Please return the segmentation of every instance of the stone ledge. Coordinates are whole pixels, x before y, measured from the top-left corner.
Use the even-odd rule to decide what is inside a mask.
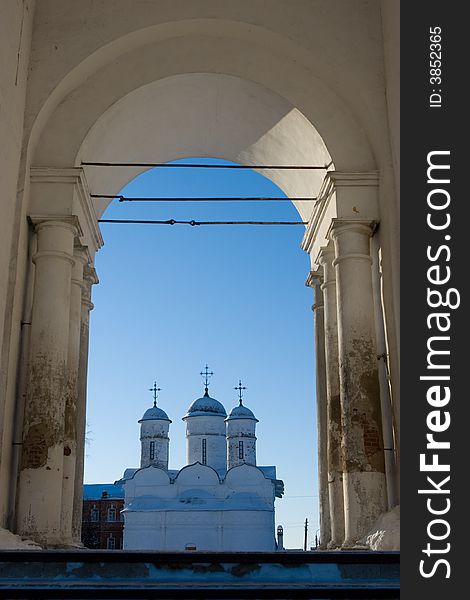
[[[100,598],[152,598],[156,592],[160,598],[284,598],[288,597],[321,598],[399,598],[399,554],[391,552],[286,552],[264,553],[162,553],[115,551],[17,551],[0,551],[0,595],[19,598],[43,597],[64,599],[75,597]]]

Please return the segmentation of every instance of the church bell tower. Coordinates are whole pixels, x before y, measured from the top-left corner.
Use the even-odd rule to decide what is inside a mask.
[[[239,380],[239,385],[235,388],[239,394],[239,405],[234,407],[225,421],[226,425],[227,453],[227,470],[235,466],[246,463],[251,465],[256,466],[256,437],[255,433],[257,420],[252,411],[243,405],[243,392],[246,388],[242,386],[242,382]]]
[[[205,382],[205,390],[204,395],[193,402],[188,409],[187,413],[183,418],[186,424],[186,444],[187,464],[198,462],[211,467],[220,473],[226,471],[226,437],[224,421],[227,415],[224,407],[219,401],[209,396],[209,379],[212,374],[206,365],[205,371],[201,373]]]
[[[157,406],[158,391],[162,391],[157,386],[155,381],[153,388],[149,390],[153,392],[154,398],[154,402],[153,407],[149,408],[138,422],[141,424],[140,441],[141,439],[141,468],[147,467],[152,465],[168,471],[169,453],[169,426],[171,422],[166,413]]]

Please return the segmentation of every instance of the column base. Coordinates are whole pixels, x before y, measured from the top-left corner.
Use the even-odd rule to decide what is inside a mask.
[[[54,546],[55,549],[59,549],[78,550],[86,550],[87,548],[81,542],[79,543],[71,541],[67,541],[65,542],[63,541],[59,544]],[[48,547],[52,548],[51,546]]]
[[[352,549],[369,531],[376,520],[386,509],[386,485],[385,474],[380,472],[354,472],[343,474],[343,478],[345,509],[345,540],[341,546],[345,549]]]
[[[340,471],[330,471],[328,475],[329,479],[328,487],[329,497],[331,537],[328,547],[330,548],[337,548],[341,546],[345,538],[344,502],[343,476]]]

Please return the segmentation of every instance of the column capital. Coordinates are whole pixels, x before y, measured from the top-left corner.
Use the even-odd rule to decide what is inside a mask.
[[[323,270],[321,267],[315,271],[314,270],[310,270],[306,280],[305,285],[314,289],[317,286],[321,285],[321,284],[323,280]]]
[[[76,239],[74,246],[73,256],[76,261],[81,263],[85,266],[91,262],[91,256],[88,247],[83,245]]]
[[[72,278],[71,280],[73,285],[77,285],[78,287],[82,288],[84,284],[84,268],[86,264],[90,261],[90,257],[87,246],[82,246],[76,239],[73,251],[73,259]]]
[[[47,227],[59,227],[71,230],[74,234],[75,237],[80,237],[83,233],[77,216],[73,215],[56,215],[38,214],[28,215],[28,220],[33,224],[36,232]]]
[[[323,270],[321,266],[316,271],[312,270],[310,271],[306,281],[305,285],[312,288],[314,291],[315,297],[315,301],[311,308],[314,313],[317,313],[317,309],[322,309],[324,305],[323,302],[322,284],[323,280]]]
[[[320,247],[316,257],[315,262],[319,264],[323,267],[323,272],[325,272],[325,263],[330,263],[334,259],[335,253],[333,242],[329,242],[328,245]]]
[[[97,217],[84,172],[83,167],[70,167],[66,168],[54,167],[34,167],[30,168],[31,192],[31,206],[33,212],[41,214],[50,213],[53,217],[57,211],[78,215],[82,229],[80,236],[84,238],[84,242],[95,251],[102,247],[104,243],[99,226]]]
[[[87,264],[84,268],[84,279],[88,282],[90,286],[99,283],[99,279],[97,275],[97,273],[95,269],[91,264]]]
[[[75,263],[73,256],[73,248],[74,240],[81,232],[77,217],[66,215],[49,216],[51,215],[30,215],[29,220],[33,225],[38,237],[37,251],[32,257],[32,262],[37,265],[39,260],[59,259],[69,263],[73,267]]]
[[[95,284],[99,283],[96,271],[89,263],[84,266],[83,280],[82,291],[82,307],[89,311],[93,310],[94,306],[93,302],[91,300],[91,286]]]
[[[333,218],[328,230],[328,237],[333,240],[339,236],[342,232],[349,231],[354,231],[372,236],[378,225],[378,221],[369,219],[343,219]]]
[[[335,255],[335,250],[334,245],[332,241],[330,241],[327,246],[321,247],[318,253],[316,260],[323,268],[324,277],[321,287],[322,290],[329,286],[336,286],[336,279],[334,267]]]
[[[379,194],[379,171],[349,172],[331,171],[327,172],[316,201],[300,246],[313,257],[318,254],[320,247],[328,244],[331,225],[334,219],[353,220],[357,218],[361,220],[379,221],[380,215],[378,198]]]

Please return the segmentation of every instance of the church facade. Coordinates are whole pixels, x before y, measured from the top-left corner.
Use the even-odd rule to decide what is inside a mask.
[[[123,513],[124,519],[123,548],[162,551],[276,551],[274,505],[276,497],[283,497],[284,483],[277,479],[275,466],[256,466],[256,417],[242,402],[241,393],[239,404],[228,415],[220,402],[210,396],[206,386],[204,395],[192,403],[183,419],[186,424],[186,466],[179,470],[168,470],[170,420],[165,412],[156,405],[146,411],[141,420],[141,468],[126,469],[122,479],[116,483],[123,486],[125,496]]]

